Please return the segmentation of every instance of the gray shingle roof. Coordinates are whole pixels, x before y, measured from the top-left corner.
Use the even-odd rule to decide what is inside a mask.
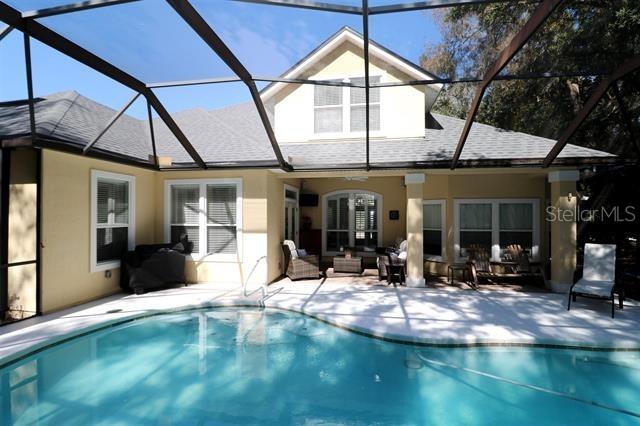
[[[230,163],[246,161],[263,162],[275,162],[275,156],[253,103],[245,103],[215,110],[192,109],[173,114],[173,118],[205,161],[211,163]],[[36,105],[37,133],[43,138],[81,147],[92,141],[117,111],[70,91],[58,93],[39,99]],[[370,144],[370,163],[404,165],[447,161],[451,159],[463,127],[465,120],[437,114],[432,115],[443,129],[425,129],[425,137],[398,139],[371,139]],[[476,123],[472,128],[460,160],[475,160],[480,163],[501,160],[527,160],[544,158],[554,144],[553,140]],[[295,167],[344,166],[365,163],[365,140],[338,140],[336,141],[289,143],[280,145],[283,154]],[[96,144],[94,148],[145,160],[152,153],[148,122],[124,114],[116,123]],[[0,139],[20,137],[30,134],[27,104],[14,104],[0,105]],[[191,158],[160,119],[154,119],[154,130],[158,154],[172,157],[174,163],[192,163]],[[603,158],[615,156],[604,152],[568,144],[558,157],[564,159]]]

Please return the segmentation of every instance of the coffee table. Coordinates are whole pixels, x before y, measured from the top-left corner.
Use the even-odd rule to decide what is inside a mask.
[[[333,258],[333,266],[334,272],[343,273],[352,273],[361,274],[364,270],[363,266],[362,257],[353,257],[347,258],[343,256],[337,256]]]

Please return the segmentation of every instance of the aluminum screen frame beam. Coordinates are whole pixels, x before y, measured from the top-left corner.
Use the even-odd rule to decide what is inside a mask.
[[[498,75],[492,81],[501,81],[572,77],[591,77],[608,75],[609,71],[599,70],[585,70],[587,71],[569,72],[549,72],[531,73],[511,75]],[[370,83],[369,88],[386,87],[421,86],[425,85],[442,84],[479,83],[483,79],[479,77],[453,79],[447,78],[436,78],[428,80],[411,80],[400,82],[378,83]],[[344,87],[365,88],[364,84],[355,84],[350,82],[323,80],[311,80],[305,79],[253,76],[252,80],[256,82],[289,83],[293,84]],[[226,83],[243,82],[239,77],[217,77],[215,78],[209,78],[193,80],[182,80],[148,83],[147,87],[151,89],[203,85]]]
[[[47,8],[22,12],[21,16],[26,19],[35,19],[59,15],[81,11],[98,8],[140,1],[141,0],[87,0],[85,1]]]
[[[481,101],[487,87],[500,72],[507,66],[510,61],[520,50],[553,12],[564,0],[544,0],[535,10],[530,18],[516,35],[511,40],[507,46],[503,49],[494,63],[485,74],[482,81],[478,86],[464,125],[462,133],[451,161],[451,170],[455,169],[472,126]]]
[[[368,0],[362,0],[362,8],[363,12],[362,16],[363,20],[363,47],[365,83],[365,132],[366,154],[366,170],[370,171],[370,122],[369,124],[370,116],[370,92],[369,69],[370,62],[369,51],[369,31],[368,24],[369,18],[368,13],[369,9],[368,4]]]
[[[9,25],[6,25],[5,27],[0,30],[0,41],[2,41],[5,37],[9,35],[13,29],[13,27]]]
[[[153,162],[154,166],[159,170],[160,166],[159,160],[157,154],[153,121],[152,111],[150,103],[147,101],[146,103],[150,135],[150,139],[152,146],[152,152],[154,161]]]
[[[257,4],[276,6],[298,8],[319,11],[360,15],[363,13],[362,8],[356,6],[352,6],[308,0],[232,0],[237,2]]]
[[[422,10],[453,7],[457,6],[494,3],[515,2],[519,0],[430,0],[426,1],[421,1],[398,3],[390,5],[376,6],[368,8],[368,15],[375,15]],[[360,15],[364,13],[365,6],[361,7],[344,5],[310,0],[232,0],[238,2],[306,9],[319,11]]]
[[[373,7],[369,9],[369,15],[376,15],[412,11],[445,8],[468,5],[514,2],[514,0],[430,0],[424,1],[399,3],[390,5],[379,6]]]
[[[30,39],[29,34],[23,33],[25,68],[28,97],[28,103],[31,139],[33,144],[36,140],[36,136],[37,130],[36,126],[35,109],[33,85]]]
[[[197,152],[155,95],[144,83],[122,70],[43,25],[35,20],[22,18],[21,13],[0,0],[0,20],[58,51],[120,83],[136,92],[143,94],[194,161],[201,168],[206,169],[206,164]]]
[[[107,124],[93,140],[86,145],[83,149],[83,156],[87,153],[113,125],[125,112],[138,98],[141,94],[136,92],[118,112],[109,120]]]
[[[285,161],[276,138],[265,108],[257,88],[250,73],[205,20],[189,2],[188,0],[165,0],[176,12],[214,52],[237,76],[241,78],[248,88],[268,137],[274,153],[281,169],[285,171],[292,171],[293,169],[289,163]]]
[[[613,73],[603,79],[600,83],[594,90],[582,108],[563,132],[542,163],[543,168],[549,167],[559,154],[580,126],[593,110],[601,99],[612,85],[616,83],[619,79],[630,73],[640,69],[640,55],[637,55],[617,68]]]

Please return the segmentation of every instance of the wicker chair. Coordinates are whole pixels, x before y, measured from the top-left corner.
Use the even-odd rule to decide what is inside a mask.
[[[292,280],[311,278],[317,279],[320,275],[319,264],[319,257],[315,255],[298,256],[296,247],[294,242],[290,240],[285,240],[282,245],[285,263],[285,274]]]

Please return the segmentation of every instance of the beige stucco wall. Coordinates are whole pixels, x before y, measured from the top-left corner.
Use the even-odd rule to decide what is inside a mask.
[[[540,259],[547,258],[548,242],[548,233],[545,227],[544,209],[545,205],[546,174],[535,171],[528,173],[515,173],[508,169],[496,169],[489,173],[485,172],[453,174],[441,171],[431,173],[427,172],[422,194],[424,200],[446,200],[446,259],[442,262],[425,261],[425,272],[436,274],[445,275],[447,264],[455,261],[454,250],[454,199],[493,198],[523,198],[538,199],[540,203]],[[308,216],[312,222],[312,228],[319,230],[322,226],[322,196],[333,191],[344,190],[364,190],[380,193],[383,197],[383,226],[382,245],[391,245],[398,237],[406,238],[406,209],[407,201],[403,175],[395,176],[371,177],[364,181],[346,180],[340,177],[326,177],[302,178],[303,192],[319,194],[319,207],[304,207],[300,209],[301,216]],[[389,210],[400,210],[400,220],[394,221],[389,220]]]
[[[281,175],[269,171],[267,176],[268,182],[268,196],[267,200],[268,208],[268,245],[267,249],[268,263],[268,281],[270,282],[278,278],[283,272],[283,256],[281,248],[281,244],[284,239],[284,185],[287,184],[297,188],[300,188],[300,179],[283,179]]]
[[[37,194],[37,151],[29,149],[18,149],[11,152],[9,199],[9,226],[8,263],[32,261],[36,259],[37,244],[36,238]],[[8,306],[14,316],[35,314],[37,308],[36,289],[36,264],[31,264],[8,267]]]
[[[265,170],[254,170],[250,171],[194,171],[157,173],[155,181],[155,204],[154,209],[157,213],[155,231],[159,241],[167,241],[168,235],[165,235],[165,186],[166,180],[185,179],[237,178],[242,180],[242,233],[241,248],[239,257],[231,261],[215,260],[210,257],[200,260],[188,260],[187,265],[187,281],[192,282],[231,282],[240,284],[247,280],[253,284],[262,284],[269,275],[267,259],[259,259],[267,254],[268,228],[268,216],[267,195],[270,171]]]
[[[106,278],[104,272],[90,273],[90,174],[93,169],[136,176],[136,244],[153,243],[156,238],[156,195],[153,189],[155,181],[154,172],[138,168],[48,150],[44,150],[42,160],[42,294],[42,308],[45,313],[97,298],[118,291],[119,285],[119,269],[114,269],[110,278]]]
[[[300,215],[310,217],[314,229],[322,227],[322,195],[341,190],[364,190],[382,194],[382,244],[386,246],[406,236],[407,192],[402,171],[372,173],[364,180],[350,180],[343,178],[350,173],[286,174],[265,170],[156,172],[58,152],[45,150],[42,159],[43,196],[42,203],[42,294],[43,310],[47,312],[100,297],[118,290],[118,270],[114,270],[111,278],[106,278],[104,272],[91,273],[89,264],[90,242],[90,171],[94,169],[133,175],[136,179],[136,244],[165,242],[165,181],[177,179],[236,178],[242,179],[242,198],[243,226],[241,256],[235,261],[216,261],[207,259],[188,262],[188,281],[231,282],[243,283],[257,264],[250,281],[253,285],[276,279],[282,272],[282,257],[280,244],[284,236],[283,224],[284,184],[288,184],[319,195],[319,207],[300,207]],[[446,199],[447,261],[425,263],[425,272],[446,274],[446,262],[454,262],[454,200],[461,198],[536,198],[540,200],[541,258],[546,258],[548,245],[544,219],[546,173],[494,169],[490,172],[448,171],[427,171],[422,190],[423,199]],[[400,220],[389,220],[389,210],[399,210]],[[32,255],[26,249],[21,255],[14,254],[12,259]],[[21,203],[25,206],[35,202],[26,200]],[[22,169],[26,180],[29,173]],[[362,177],[365,173],[351,173]]]
[[[545,202],[546,174],[537,172],[529,174],[516,174],[505,168],[501,174],[498,169],[492,174],[481,173],[473,174],[448,175],[444,174],[427,174],[423,189],[424,200],[437,200],[441,199],[446,201],[446,250],[447,256],[445,262],[425,262],[425,272],[444,275],[446,271],[446,264],[455,262],[454,243],[455,239],[454,230],[454,200],[481,198],[491,199],[502,198],[527,198],[540,200],[540,259],[546,258],[547,248],[547,232],[545,232],[545,223],[544,212]]]
[[[381,131],[371,131],[371,137],[424,137],[425,97],[425,86],[404,86],[380,89],[381,115]],[[314,134],[314,85],[291,85],[282,90],[269,102],[275,104],[274,129],[279,143],[312,141],[336,137],[336,135]],[[354,77],[364,77],[364,65],[362,49],[347,41],[325,57],[323,61],[305,73],[301,78],[324,80],[331,79],[342,79]],[[399,82],[414,79],[373,57],[370,66],[370,77],[380,76],[383,83]],[[343,102],[349,103],[349,87],[343,91]],[[341,137],[362,137],[363,133],[344,133]]]

